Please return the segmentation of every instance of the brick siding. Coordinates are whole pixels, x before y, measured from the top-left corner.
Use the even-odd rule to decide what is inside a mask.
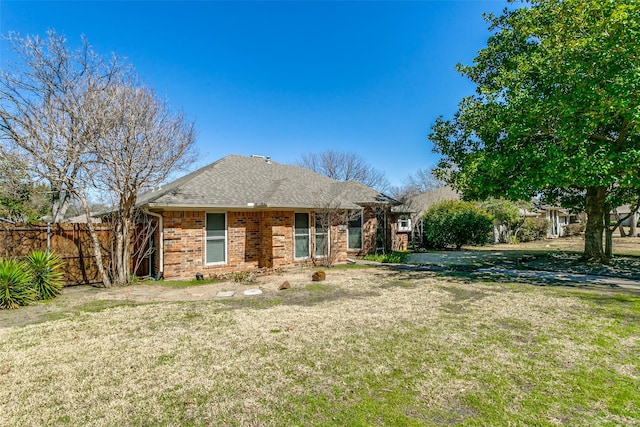
[[[202,273],[205,277],[224,273],[265,269],[281,269],[301,265],[313,265],[314,261],[313,257],[302,260],[294,260],[294,211],[226,211],[227,225],[227,260],[225,264],[206,265],[205,261],[206,211],[162,211],[164,226],[164,267],[163,276],[168,279],[184,279],[195,278],[197,273]],[[330,244],[336,263],[345,263],[349,254],[353,256],[374,251],[376,243],[376,218],[374,212],[368,208],[364,210],[363,227],[363,249],[358,251],[347,251],[347,233],[344,224],[332,224],[330,231]],[[314,241],[314,215],[310,210],[311,240]],[[159,257],[157,253],[154,260],[156,264],[155,274],[159,268]],[[160,242],[156,240],[156,249]]]

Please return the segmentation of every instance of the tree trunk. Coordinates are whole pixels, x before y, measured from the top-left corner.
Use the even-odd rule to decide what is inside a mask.
[[[617,208],[614,208],[613,211],[615,216],[616,216],[617,225],[618,229],[619,227],[620,237],[626,237],[626,234],[625,234],[623,225],[624,219],[622,219],[617,210]],[[610,225],[606,225],[607,227]],[[625,219],[628,218],[627,216]]]
[[[128,198],[122,202],[120,211],[114,227],[114,242],[113,265],[113,276],[116,285],[127,285],[130,281],[130,271],[131,253],[130,249],[131,239],[131,228],[133,223],[135,198]]]
[[[51,187],[52,194],[51,199],[51,212],[52,218],[51,222],[56,223],[62,222],[69,206],[69,202],[70,196],[68,192],[64,190],[60,189],[60,187],[54,188],[54,184]]]
[[[637,211],[633,213],[632,214],[630,218],[630,236],[633,237],[637,237],[637,227],[638,217],[638,213]]]
[[[597,187],[588,187],[586,197],[586,212],[588,216],[585,233],[585,241],[584,258],[588,260],[592,260],[600,262],[604,261],[605,257],[603,250],[603,239],[605,208],[605,203],[606,187],[601,186]]]
[[[87,225],[89,230],[94,252],[94,255],[96,259],[96,266],[102,281],[103,287],[110,288],[112,285],[108,272],[105,270],[102,258],[102,247],[98,237],[93,223],[91,217],[90,208],[85,197],[80,194],[76,194],[82,205],[87,216]]]
[[[609,207],[605,205],[604,225],[605,237],[605,247],[604,254],[607,259],[611,259],[613,256],[612,246],[613,240],[613,234],[615,227],[611,227],[610,211]],[[618,220],[618,225],[620,221],[620,218],[614,208],[614,211]]]

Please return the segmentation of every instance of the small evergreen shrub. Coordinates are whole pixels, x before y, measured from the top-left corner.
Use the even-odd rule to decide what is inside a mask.
[[[481,245],[486,244],[493,229],[493,217],[474,203],[461,201],[445,201],[432,206],[425,214],[423,218],[424,224],[424,238],[428,245],[437,249],[443,249],[449,246],[453,246],[457,249],[466,244]]]
[[[33,283],[33,279],[27,264],[21,261],[11,260],[0,260],[0,309],[12,309],[27,305],[37,300],[38,296]]]
[[[517,233],[517,237],[519,241],[524,242],[536,240],[541,240],[546,238],[550,223],[549,221],[543,218],[534,217],[526,218]]]
[[[239,283],[248,283],[253,282],[255,278],[254,274],[248,271],[241,271],[243,272],[239,272],[233,273],[233,278],[234,282]]]
[[[60,270],[63,264],[58,256],[50,252],[40,250],[33,252],[27,256],[26,260],[27,264],[31,271],[34,287],[40,299],[49,299],[54,298],[61,293],[63,285],[63,274]]]
[[[369,254],[364,256],[363,259],[366,260],[378,262],[383,263],[405,263],[407,256],[407,254],[403,252],[393,252],[386,254]]]
[[[579,236],[585,231],[586,225],[585,223],[574,223],[572,224],[568,224],[564,226],[564,236],[566,237]]]

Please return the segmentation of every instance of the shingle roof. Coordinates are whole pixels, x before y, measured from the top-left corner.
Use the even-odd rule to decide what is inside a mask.
[[[138,197],[137,206],[161,207],[236,208],[246,208],[250,206],[274,208],[311,208],[326,207],[351,209],[370,204],[387,204],[394,205],[398,202],[370,187],[354,181],[340,182],[302,167],[282,164],[260,157],[250,157],[235,155],[230,155],[211,164],[182,177],[158,189],[146,192]]]
[[[461,198],[459,193],[450,186],[443,186],[409,198],[406,202],[391,209],[395,212],[404,213],[409,213],[409,212],[422,214],[434,204],[447,200],[458,200]]]

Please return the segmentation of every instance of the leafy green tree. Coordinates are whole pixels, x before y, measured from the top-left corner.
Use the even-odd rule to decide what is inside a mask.
[[[46,185],[33,182],[22,163],[15,157],[0,150],[0,218],[12,221],[21,222],[29,222],[34,221],[49,213],[47,196],[48,188]]]
[[[424,224],[424,234],[425,240],[429,246],[440,249],[450,246],[460,249],[462,245],[470,244],[479,245],[486,244],[493,227],[493,218],[475,203],[455,200],[450,200],[435,204],[426,212],[423,218]]]
[[[504,199],[489,198],[481,203],[482,208],[486,210],[495,220],[498,226],[504,226],[506,229],[504,235],[502,232],[499,237],[501,241],[507,241],[509,237],[513,235],[517,229],[524,221],[524,216],[520,209],[518,203]]]
[[[502,196],[513,200],[528,199],[537,194],[547,195],[565,191],[583,196],[588,219],[585,234],[584,254],[586,259],[605,260],[602,237],[613,196],[628,191],[638,193],[640,189],[640,76],[640,4],[635,0],[600,1],[570,0],[531,0],[522,8],[504,11],[501,16],[487,16],[492,34],[471,66],[458,65],[458,70],[476,84],[476,94],[463,99],[452,119],[437,119],[429,137],[443,157],[439,169],[450,183],[470,199]]]

